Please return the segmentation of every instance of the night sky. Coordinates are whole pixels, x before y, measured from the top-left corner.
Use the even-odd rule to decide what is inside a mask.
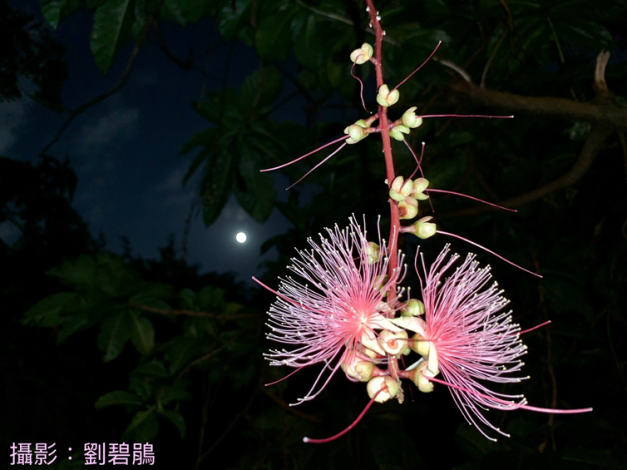
[[[58,142],[47,153],[61,160],[68,156],[78,178],[78,187],[72,204],[88,223],[93,236],[104,235],[108,250],[121,253],[120,237],[125,236],[130,240],[134,256],[153,258],[158,257],[158,248],[166,246],[170,235],[174,235],[177,248],[181,247],[185,222],[194,199],[199,197],[198,180],[201,170],[183,187],[182,179],[195,153],[178,156],[183,144],[197,132],[211,126],[190,106],[211,91],[220,90],[224,76],[228,87],[236,88],[259,66],[254,50],[237,41],[224,45],[210,20],[184,28],[171,24],[162,24],[161,30],[167,44],[180,58],[186,58],[191,45],[195,55],[204,56],[195,63],[208,71],[212,78],[207,78],[197,71],[185,72],[169,61],[154,42],[141,47],[127,84],[116,94],[89,109],[74,120]],[[207,229],[199,216],[193,220],[188,241],[188,262],[202,265],[202,271],[237,272],[238,279],[249,281],[261,262],[276,255],[273,249],[261,257],[258,249],[266,239],[286,231],[289,224],[276,209],[265,224],[259,224],[246,214],[232,197],[216,222]],[[92,99],[117,83],[125,67],[132,48],[132,43],[122,49],[109,73],[104,76],[96,66],[88,44],[93,16],[82,10],[61,23],[55,35],[66,48],[69,76],[62,95],[65,106],[72,109]],[[58,131],[67,115],[56,113],[25,98],[11,103],[0,103],[0,154],[12,158],[37,162],[39,153]],[[298,100],[294,100],[271,115],[276,120],[300,120]],[[0,226],[0,236],[8,244],[18,236],[17,229],[6,222]],[[43,22],[37,1],[22,1],[23,9]],[[287,179],[275,177],[280,200],[286,198]],[[238,232],[245,232],[248,240],[241,245],[235,238]],[[284,94],[291,93],[290,83],[286,81]],[[285,156],[287,161],[297,156]],[[210,47],[211,53],[202,55]],[[232,53],[229,65],[229,49]]]

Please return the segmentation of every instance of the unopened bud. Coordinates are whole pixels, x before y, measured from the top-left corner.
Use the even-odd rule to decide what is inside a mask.
[[[383,403],[396,396],[398,392],[399,388],[397,381],[388,376],[379,376],[381,377],[376,377],[370,380],[367,385],[367,391],[370,398],[379,403]]]
[[[397,176],[394,180],[389,191],[389,197],[399,202],[403,201],[407,196],[409,196],[413,188],[413,184],[412,180],[404,180],[402,176]]]
[[[407,233],[412,233],[422,239],[426,239],[431,237],[437,232],[437,228],[435,223],[428,222],[434,217],[428,216],[424,217],[413,224],[406,227],[402,227],[402,232]]]
[[[419,200],[425,200],[430,197],[423,192],[428,188],[429,182],[426,178],[418,178],[413,182],[413,186],[411,196]]]
[[[420,126],[423,122],[422,118],[416,116],[415,112],[418,107],[411,107],[404,113],[402,117],[402,121],[404,125],[410,128],[416,128]]]
[[[394,355],[402,353],[407,347],[408,333],[404,330],[395,333],[391,331],[387,330],[383,330],[379,335],[379,342],[384,350],[389,354]]]
[[[415,299],[410,299],[401,309],[401,315],[405,317],[410,317],[422,315],[425,313],[425,308],[423,302],[419,300]]]
[[[368,242],[368,243],[366,247],[366,252],[368,264],[373,264],[378,262],[380,258],[380,249],[379,245],[373,242]]]
[[[354,353],[348,355],[344,362],[342,362],[341,367],[347,376],[361,382],[366,382],[371,379],[375,368],[375,366],[372,362],[361,360]]]
[[[434,387],[433,383],[427,379],[423,373],[426,370],[427,364],[423,363],[414,371],[413,380],[414,383],[421,392],[425,393],[429,393],[433,391]]]
[[[387,85],[383,84],[379,89],[377,97],[377,103],[383,107],[388,107],[396,103],[400,97],[400,93],[397,89],[390,91]]]
[[[421,356],[426,357],[429,355],[431,342],[424,339],[423,335],[417,334],[414,335],[409,343],[412,350]]]
[[[397,125],[390,129],[389,133],[391,137],[398,141],[404,141],[405,139],[404,135],[402,134],[409,134],[410,130],[407,126],[403,125]]]
[[[411,197],[407,197],[402,201],[398,203],[399,211],[399,219],[405,220],[412,219],[418,215],[418,204],[417,200]]]
[[[364,43],[359,49],[355,49],[350,55],[350,58],[353,63],[360,65],[370,60],[373,55],[374,51],[372,46],[368,43]]]
[[[354,144],[362,140],[369,135],[364,129],[363,127],[357,124],[352,124],[344,129],[344,134],[349,135],[349,138],[345,140],[347,144]]]

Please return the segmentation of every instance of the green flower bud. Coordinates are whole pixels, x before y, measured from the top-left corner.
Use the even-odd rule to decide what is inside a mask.
[[[420,126],[423,122],[422,118],[416,116],[415,111],[418,107],[411,107],[404,113],[402,117],[402,121],[404,125],[410,128],[416,128]]]
[[[425,377],[424,372],[425,374],[427,363],[422,363],[418,368],[414,370],[413,381],[419,390],[424,393],[428,393],[432,392],[434,388],[434,384]]]
[[[418,201],[411,197],[407,197],[402,201],[398,203],[399,211],[399,219],[405,220],[412,219],[418,215]]]
[[[373,55],[374,51],[372,46],[368,43],[364,43],[359,49],[355,49],[350,55],[351,62],[356,63],[354,64],[360,65],[370,60]]]
[[[405,317],[419,316],[425,314],[425,308],[423,302],[419,300],[415,299],[410,299],[401,309],[401,315]]]
[[[398,176],[393,180],[389,193],[389,197],[399,202],[404,201],[407,196],[409,196],[413,188],[413,184],[411,180],[404,180],[402,176]]]
[[[354,144],[362,140],[369,135],[365,132],[364,128],[356,124],[352,124],[344,129],[344,134],[350,135],[348,139],[346,139],[346,143],[350,144]]]
[[[347,358],[341,365],[342,370],[346,373],[346,375],[356,380],[363,382],[369,381],[372,377],[375,367],[374,363],[367,361],[359,360],[355,354],[350,354]]]
[[[379,403],[383,403],[394,397],[398,394],[399,386],[396,380],[389,376],[378,376],[380,377],[375,377],[368,382],[367,387],[367,391],[370,398]]]
[[[429,238],[435,234],[437,229],[436,224],[429,222],[433,217],[429,216],[423,218],[419,220],[414,224],[416,237],[417,236],[422,239],[426,239]]]
[[[419,200],[425,200],[430,197],[423,192],[428,188],[429,182],[426,178],[418,178],[413,182],[413,187],[411,192],[411,196]]]
[[[368,264],[373,264],[379,261],[380,257],[380,249],[379,245],[373,242],[369,242],[367,245],[366,249],[366,253],[368,262]]]
[[[405,138],[403,134],[409,134],[411,130],[407,127],[403,125],[398,125],[390,129],[390,136],[396,140],[399,141],[403,141]]]
[[[377,99],[378,104],[384,107],[388,107],[394,104],[399,100],[400,94],[398,90],[394,90],[390,92],[389,87],[385,84],[380,87],[378,92]]]

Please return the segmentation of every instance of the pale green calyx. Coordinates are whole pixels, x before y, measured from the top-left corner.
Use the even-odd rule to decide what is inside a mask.
[[[368,43],[364,43],[359,49],[355,49],[350,55],[351,62],[352,62],[358,65],[362,64],[368,61],[372,58],[374,51],[372,46]]]
[[[413,188],[413,183],[411,179],[405,181],[402,176],[398,176],[393,181],[389,191],[389,197],[398,202],[401,202],[405,200],[405,198],[409,196]]]
[[[401,315],[404,317],[410,317],[423,315],[425,312],[425,307],[423,302],[417,299],[410,299],[401,309]]]
[[[427,239],[434,235],[437,231],[436,224],[429,222],[432,218],[430,215],[419,220],[414,224],[416,237],[417,236],[422,239]]]
[[[423,120],[415,114],[417,107],[411,107],[404,113],[402,117],[402,121],[404,125],[410,128],[417,128],[422,124]]]
[[[349,126],[344,129],[344,134],[350,135],[348,136],[350,137],[344,141],[348,144],[354,144],[366,138],[369,134],[362,125],[361,126],[359,120],[358,122]]]
[[[409,134],[410,132],[410,128],[404,125],[395,125],[389,132],[391,137],[398,141],[403,141],[405,138],[403,134]]]
[[[413,183],[413,187],[411,192],[411,196],[419,200],[425,200],[430,197],[423,192],[428,188],[429,182],[426,178],[417,178]]]
[[[399,218],[403,220],[407,220],[412,219],[418,215],[418,201],[411,197],[407,197],[402,201],[398,203],[399,211]]]
[[[383,107],[388,107],[394,104],[399,100],[400,94],[397,89],[390,91],[388,86],[384,83],[379,89],[377,97],[377,103]]]
[[[380,249],[379,245],[373,242],[369,242],[366,247],[366,254],[367,256],[368,264],[372,264],[377,263],[380,259]]]

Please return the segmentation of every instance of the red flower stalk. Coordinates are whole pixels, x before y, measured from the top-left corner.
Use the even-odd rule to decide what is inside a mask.
[[[578,413],[590,411],[592,409],[562,410],[529,407],[523,395],[510,395],[492,391],[479,381],[498,383],[517,383],[529,377],[514,376],[524,365],[520,358],[527,350],[520,340],[520,326],[512,322],[511,312],[503,312],[503,308],[510,302],[501,295],[496,283],[486,288],[491,276],[489,267],[480,268],[474,254],[469,254],[461,265],[446,279],[442,278],[458,259],[458,255],[449,256],[448,244],[427,272],[423,265],[426,277],[424,283],[421,281],[426,324],[423,332],[419,332],[428,344],[428,360],[419,368],[425,379],[447,385],[457,405],[468,423],[475,425],[484,436],[488,437],[482,425],[508,436],[494,425],[481,413],[488,408],[504,410],[524,409],[548,413]],[[440,371],[445,380],[435,379]]]
[[[336,225],[333,230],[327,228],[327,237],[320,236],[320,244],[309,239],[312,250],[299,252],[289,269],[301,278],[297,280],[291,277],[282,279],[277,293],[278,298],[268,312],[270,318],[268,325],[272,331],[266,336],[271,340],[293,346],[293,349],[272,350],[265,356],[274,367],[284,365],[299,368],[320,363],[324,366],[309,392],[297,404],[313,399],[321,392],[342,363],[353,364],[362,354],[363,344],[376,346],[377,330],[401,331],[385,317],[393,313],[385,299],[391,286],[395,286],[404,274],[403,268],[394,269],[390,276],[386,277],[388,269],[388,254],[384,241],[373,257],[373,245],[368,243],[365,230],[351,217],[349,227],[343,230]],[[373,359],[363,356],[367,362]]]

